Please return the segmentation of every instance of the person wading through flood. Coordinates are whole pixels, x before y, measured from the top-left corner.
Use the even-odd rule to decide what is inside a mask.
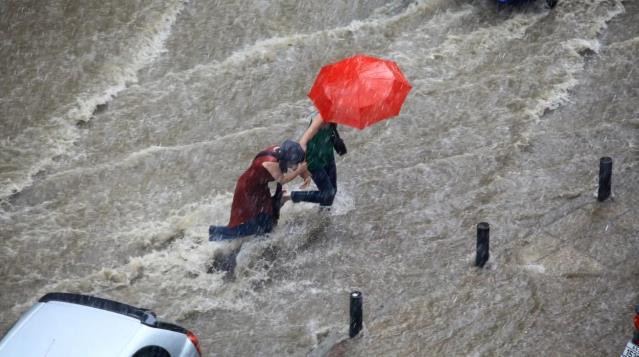
[[[346,154],[347,150],[337,131],[337,125],[333,123],[326,123],[318,112],[312,119],[308,128],[302,136],[299,142],[306,154],[307,169],[318,189],[317,191],[293,191],[283,199],[287,200],[290,199],[293,203],[304,202],[319,203],[320,206],[327,207],[332,205],[337,191],[336,170],[335,160],[333,151],[335,150],[340,156]],[[305,179],[305,183],[302,187],[308,185],[307,173],[301,173]]]
[[[292,180],[301,174],[306,172],[306,166],[304,162],[305,154],[299,143],[291,140],[285,140],[281,145],[269,147],[256,155],[250,166],[240,177],[237,182],[232,203],[230,220],[227,226],[209,226],[209,240],[213,241],[237,238],[254,234],[264,234],[272,231],[279,218],[279,210],[283,201],[283,192],[282,185]],[[275,195],[271,196],[268,183],[272,181],[277,181],[277,187]]]

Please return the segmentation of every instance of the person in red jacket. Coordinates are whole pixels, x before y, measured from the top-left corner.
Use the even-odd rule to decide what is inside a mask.
[[[291,140],[285,140],[281,145],[269,147],[256,155],[248,169],[241,175],[237,182],[232,203],[230,220],[227,226],[209,226],[209,241],[215,241],[229,239],[255,234],[262,234],[270,232],[277,223],[279,216],[279,209],[282,203],[282,185],[292,180],[301,174],[306,173],[305,154],[299,143]],[[271,196],[268,184],[271,180],[278,183],[275,195]]]

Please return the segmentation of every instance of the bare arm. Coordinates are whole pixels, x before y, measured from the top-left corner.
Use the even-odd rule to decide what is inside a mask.
[[[265,162],[261,165],[271,174],[275,181],[281,184],[284,184],[289,182],[295,178],[299,175],[306,171],[306,163],[300,163],[296,169],[290,172],[284,173],[280,170],[278,162]]]
[[[303,189],[309,186],[311,181],[312,177],[306,166],[305,170],[299,175],[303,178],[304,182],[298,187],[301,189]]]
[[[310,141],[316,134],[325,122],[319,113],[313,118],[313,119],[311,124],[302,136],[299,141],[299,143],[302,147],[305,152],[306,150],[308,141]]]

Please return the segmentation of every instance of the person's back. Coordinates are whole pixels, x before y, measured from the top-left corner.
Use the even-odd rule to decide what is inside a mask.
[[[335,160],[333,151],[332,136],[333,128],[328,124],[323,124],[312,138],[308,141],[306,153],[306,159],[308,170],[312,172],[321,169],[325,167]]]
[[[276,162],[278,161],[273,152],[274,146],[266,149],[255,157],[248,169],[240,176],[236,185],[231,211],[231,215],[228,226],[232,228],[244,223],[260,214],[265,214],[272,215],[272,206],[270,192],[268,183],[275,180],[265,167],[261,164],[265,162]]]

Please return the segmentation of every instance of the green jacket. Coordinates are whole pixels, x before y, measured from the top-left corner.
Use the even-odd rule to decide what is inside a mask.
[[[321,169],[325,167],[330,163],[334,161],[333,144],[331,136],[332,132],[332,129],[330,125],[326,125],[319,130],[311,140],[307,144],[306,158],[308,170],[313,171]]]

